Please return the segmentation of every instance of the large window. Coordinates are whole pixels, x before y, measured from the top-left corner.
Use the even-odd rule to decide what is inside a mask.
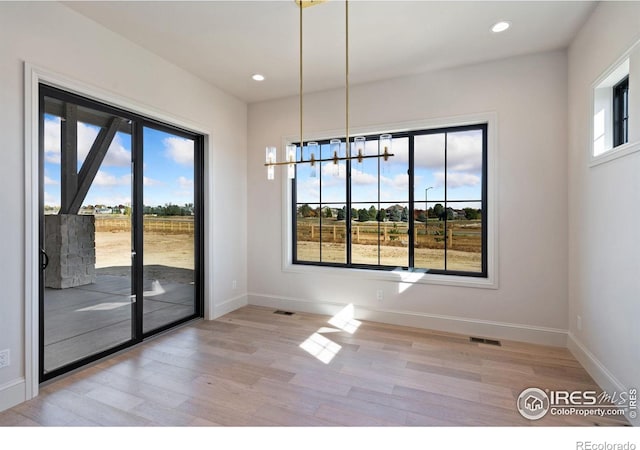
[[[392,156],[386,161],[382,158],[318,163],[313,167],[308,164],[298,164],[296,178],[292,181],[293,227],[293,263],[388,270],[400,268],[431,273],[487,277],[487,198],[487,124],[394,133],[392,143]],[[382,154],[379,134],[365,136],[365,142],[351,140],[351,154],[357,154],[360,149],[367,155]],[[318,141],[321,160],[330,158],[330,142]],[[308,159],[306,146],[303,159]]]

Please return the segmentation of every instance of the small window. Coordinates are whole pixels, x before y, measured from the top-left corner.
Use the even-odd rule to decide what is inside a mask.
[[[628,142],[628,119],[629,117],[628,106],[629,78],[628,76],[613,87],[613,146],[616,147]]]
[[[628,113],[628,83],[630,63],[627,59],[609,71],[607,75],[601,79],[594,89],[593,120],[593,156],[597,157],[611,151],[616,147],[627,142],[625,138],[627,126]]]

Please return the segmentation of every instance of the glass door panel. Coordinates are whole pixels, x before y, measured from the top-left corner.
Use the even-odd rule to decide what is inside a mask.
[[[56,98],[43,96],[43,160],[41,248],[44,259],[42,279],[42,314],[43,327],[41,364],[43,377],[79,361],[112,349],[133,339],[132,245],[131,206],[132,178],[131,125],[127,119]]]
[[[195,262],[195,197],[194,193],[195,167],[194,162],[196,141],[159,129],[144,126],[143,139],[144,169],[143,196],[144,211],[143,254],[143,283],[144,289],[143,332],[147,333],[192,316],[196,315]]]

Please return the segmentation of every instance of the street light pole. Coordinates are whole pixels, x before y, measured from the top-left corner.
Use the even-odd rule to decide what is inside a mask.
[[[434,187],[427,187],[425,190],[425,239],[428,239],[428,200],[428,190],[432,189]]]

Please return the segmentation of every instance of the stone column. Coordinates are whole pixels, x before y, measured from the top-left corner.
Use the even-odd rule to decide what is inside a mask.
[[[44,243],[46,252],[49,258],[49,264],[45,272],[45,286],[49,288],[63,289],[90,284],[96,282],[95,261],[95,217],[91,215],[74,215],[58,214],[58,215],[45,215],[45,236]]]

